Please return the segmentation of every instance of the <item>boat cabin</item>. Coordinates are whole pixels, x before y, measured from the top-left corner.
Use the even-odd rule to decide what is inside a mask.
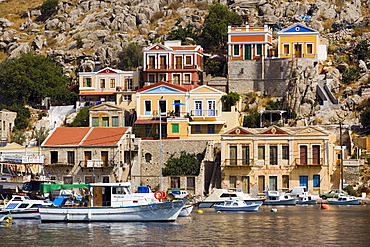
[[[92,196],[91,201],[91,206],[108,206],[117,207],[128,206],[143,205],[147,204],[152,203],[149,199],[139,193],[131,193],[131,183],[126,182],[124,183],[102,183],[90,184],[90,192]]]
[[[32,200],[27,196],[20,196],[16,195],[18,196],[13,196],[11,200],[5,205],[4,210],[22,210],[34,208],[37,209],[39,206],[47,204],[52,204],[46,200]]]

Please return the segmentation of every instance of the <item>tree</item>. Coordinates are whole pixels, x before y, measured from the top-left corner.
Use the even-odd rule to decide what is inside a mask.
[[[200,162],[196,157],[194,154],[190,154],[182,150],[179,157],[175,157],[175,154],[172,154],[165,164],[165,166],[162,171],[163,176],[177,175],[175,176],[188,175],[195,175],[195,176],[199,175],[200,169]]]
[[[369,44],[367,39],[366,39],[359,41],[353,50],[353,54],[359,59],[364,60],[370,57],[370,44]]]
[[[188,25],[185,28],[180,25],[180,20],[178,20],[175,25],[176,27],[177,28],[169,32],[169,39],[172,40],[181,40],[183,44],[196,44],[196,40],[198,35],[198,31],[195,27]]]
[[[231,106],[235,106],[236,103],[240,100],[241,96],[241,95],[235,92],[231,92],[231,93],[224,95],[221,98],[221,102],[222,100],[225,109],[227,110],[231,110]]]
[[[143,59],[142,53],[142,49],[138,44],[134,43],[130,43],[130,44],[123,48],[121,52],[117,55],[120,60],[118,67],[123,70],[131,70],[135,69],[141,65],[142,65]]]
[[[370,128],[370,108],[366,108],[368,109],[365,109],[363,113],[360,116],[360,122],[363,128]]]
[[[243,127],[256,128],[260,127],[260,114],[256,109],[252,109],[249,115],[245,116],[243,120]]]
[[[77,114],[76,117],[69,126],[70,127],[89,127],[89,110],[92,106],[82,108]]]
[[[52,102],[55,104],[74,102],[77,96],[76,94],[68,90],[69,79],[62,73],[62,68],[49,58],[41,55],[35,55],[31,53],[26,53],[15,59],[8,59],[0,64],[0,93],[2,96],[0,99],[0,103],[8,105],[38,105],[44,97],[51,97]]]
[[[201,37],[203,37],[205,42],[205,47],[209,48],[213,46],[217,48],[225,48],[227,41],[228,30],[228,26],[240,26],[243,22],[242,18],[234,12],[229,11],[228,7],[217,2],[209,7],[209,14],[205,17],[205,21],[203,31]]]
[[[41,9],[40,9],[42,16],[42,18],[44,21],[50,17],[57,13],[57,7],[59,3],[59,0],[45,0],[41,6]]]
[[[28,128],[29,126],[29,119],[31,116],[31,114],[29,109],[23,106],[15,104],[10,106],[6,105],[0,104],[0,109],[6,109],[10,111],[18,113],[14,123],[14,131],[23,130]]]

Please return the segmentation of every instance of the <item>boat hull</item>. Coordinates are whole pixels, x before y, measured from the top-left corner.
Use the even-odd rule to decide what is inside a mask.
[[[199,202],[198,205],[199,208],[212,208],[212,207],[220,205],[224,203],[224,199],[223,201],[208,201],[210,202],[205,201]],[[264,201],[265,200],[244,200],[244,202],[248,205],[257,204],[262,205]]]
[[[27,209],[25,210],[17,210],[9,211],[9,212],[13,219],[39,219],[40,217],[40,215],[38,209]]]
[[[239,212],[257,212],[259,208],[262,205],[256,204],[254,205],[248,205],[240,207],[232,206],[225,206],[221,205],[217,206],[214,206],[214,209],[217,211],[222,211]]]
[[[191,205],[185,205],[181,210],[179,216],[180,217],[186,217],[190,216],[191,213],[193,209],[193,206]]]
[[[314,199],[312,200],[298,201],[297,204],[304,205],[312,205],[316,204],[317,200]]]
[[[286,205],[293,206],[297,204],[297,199],[288,199],[284,200],[265,200],[263,204],[266,205]]]
[[[88,222],[97,221],[108,222],[106,221],[115,222],[126,222],[124,221],[132,222],[137,221],[141,222],[150,221],[175,221],[186,202],[184,199],[184,201],[168,202],[144,205],[120,207],[63,207],[59,208],[55,207],[39,207],[41,222]]]
[[[331,205],[360,205],[360,200],[358,199],[354,200],[348,201],[342,201],[330,200],[327,202]]]

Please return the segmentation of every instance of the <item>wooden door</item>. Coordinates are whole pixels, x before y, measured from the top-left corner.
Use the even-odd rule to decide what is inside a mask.
[[[320,165],[320,146],[318,145],[313,145],[312,147],[312,151],[313,163],[311,164],[316,165]]]
[[[307,163],[307,146],[300,146],[300,162],[298,162],[302,165],[306,165]]]

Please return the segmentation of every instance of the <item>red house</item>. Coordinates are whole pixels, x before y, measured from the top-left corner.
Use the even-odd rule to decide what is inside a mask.
[[[181,45],[181,41],[165,41],[165,44],[156,43],[144,49],[143,53],[144,55],[144,80],[146,85],[148,85],[163,81],[177,85],[184,85],[189,84],[198,85],[202,85],[203,59],[203,48],[198,45]]]

